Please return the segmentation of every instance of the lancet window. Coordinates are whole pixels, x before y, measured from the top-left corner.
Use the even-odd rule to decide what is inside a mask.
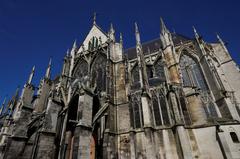
[[[159,90],[151,90],[152,100],[152,105],[153,115],[155,120],[155,124],[156,126],[165,125],[169,125],[170,123],[169,112],[168,108],[168,104],[166,100],[166,96],[165,96],[162,91],[161,93]]]
[[[143,125],[143,115],[142,108],[141,97],[139,93],[134,93],[136,94],[132,94],[129,98],[130,98],[130,112],[131,126],[134,128],[141,128]]]

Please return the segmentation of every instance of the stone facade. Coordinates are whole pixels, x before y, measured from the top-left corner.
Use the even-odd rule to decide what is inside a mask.
[[[218,35],[217,43],[208,43],[203,40],[194,28],[195,38],[189,38],[179,34],[169,32],[161,18],[161,25],[160,38],[141,44],[139,28],[135,23],[136,47],[124,50],[122,34],[119,41],[115,39],[115,31],[112,24],[107,34],[94,22],[90,32],[80,46],[75,43],[64,58],[62,73],[53,80],[50,78],[51,66],[50,60],[45,77],[41,80],[37,93],[31,82],[35,71],[34,67],[20,97],[17,91],[8,104],[4,102],[0,112],[1,131],[0,136],[0,158],[5,159],[145,159],[226,159],[240,159],[240,75],[238,67],[231,57],[224,43]]]

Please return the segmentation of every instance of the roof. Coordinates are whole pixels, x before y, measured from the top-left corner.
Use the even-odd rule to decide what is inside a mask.
[[[162,43],[160,39],[161,38],[159,38],[143,43],[142,46],[144,55],[148,55],[149,54],[157,51],[162,47]],[[192,40],[192,39],[187,37],[180,34],[175,33],[171,33],[172,35],[172,37],[174,45],[180,44],[182,42]],[[126,48],[125,53],[130,60],[136,58],[137,56],[136,52],[136,48],[134,47],[128,49],[127,50]]]

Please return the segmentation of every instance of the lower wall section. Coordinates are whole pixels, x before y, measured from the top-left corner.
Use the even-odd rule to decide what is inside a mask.
[[[214,126],[215,127],[210,127],[194,129],[188,129],[188,132],[190,137],[192,150],[193,156],[194,158],[211,159],[223,159],[223,155],[220,148],[217,138],[216,127]]]

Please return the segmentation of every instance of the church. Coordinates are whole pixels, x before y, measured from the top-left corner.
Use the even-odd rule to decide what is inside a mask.
[[[215,43],[207,43],[193,27],[194,36],[192,38],[176,33],[170,32],[162,19],[160,21],[160,37],[144,43],[141,42],[140,34],[141,30],[135,22],[135,32],[136,46],[124,50],[122,35],[116,36],[113,25],[111,25],[109,31],[105,32],[97,25],[95,17],[92,26],[88,34],[80,45],[75,42],[64,58],[61,74],[51,79],[51,59],[44,76],[37,87],[32,84],[35,71],[34,66],[21,92],[18,88],[10,101],[4,101],[0,111],[0,159],[240,159],[240,71],[238,66],[233,60],[223,40],[217,35]]]

